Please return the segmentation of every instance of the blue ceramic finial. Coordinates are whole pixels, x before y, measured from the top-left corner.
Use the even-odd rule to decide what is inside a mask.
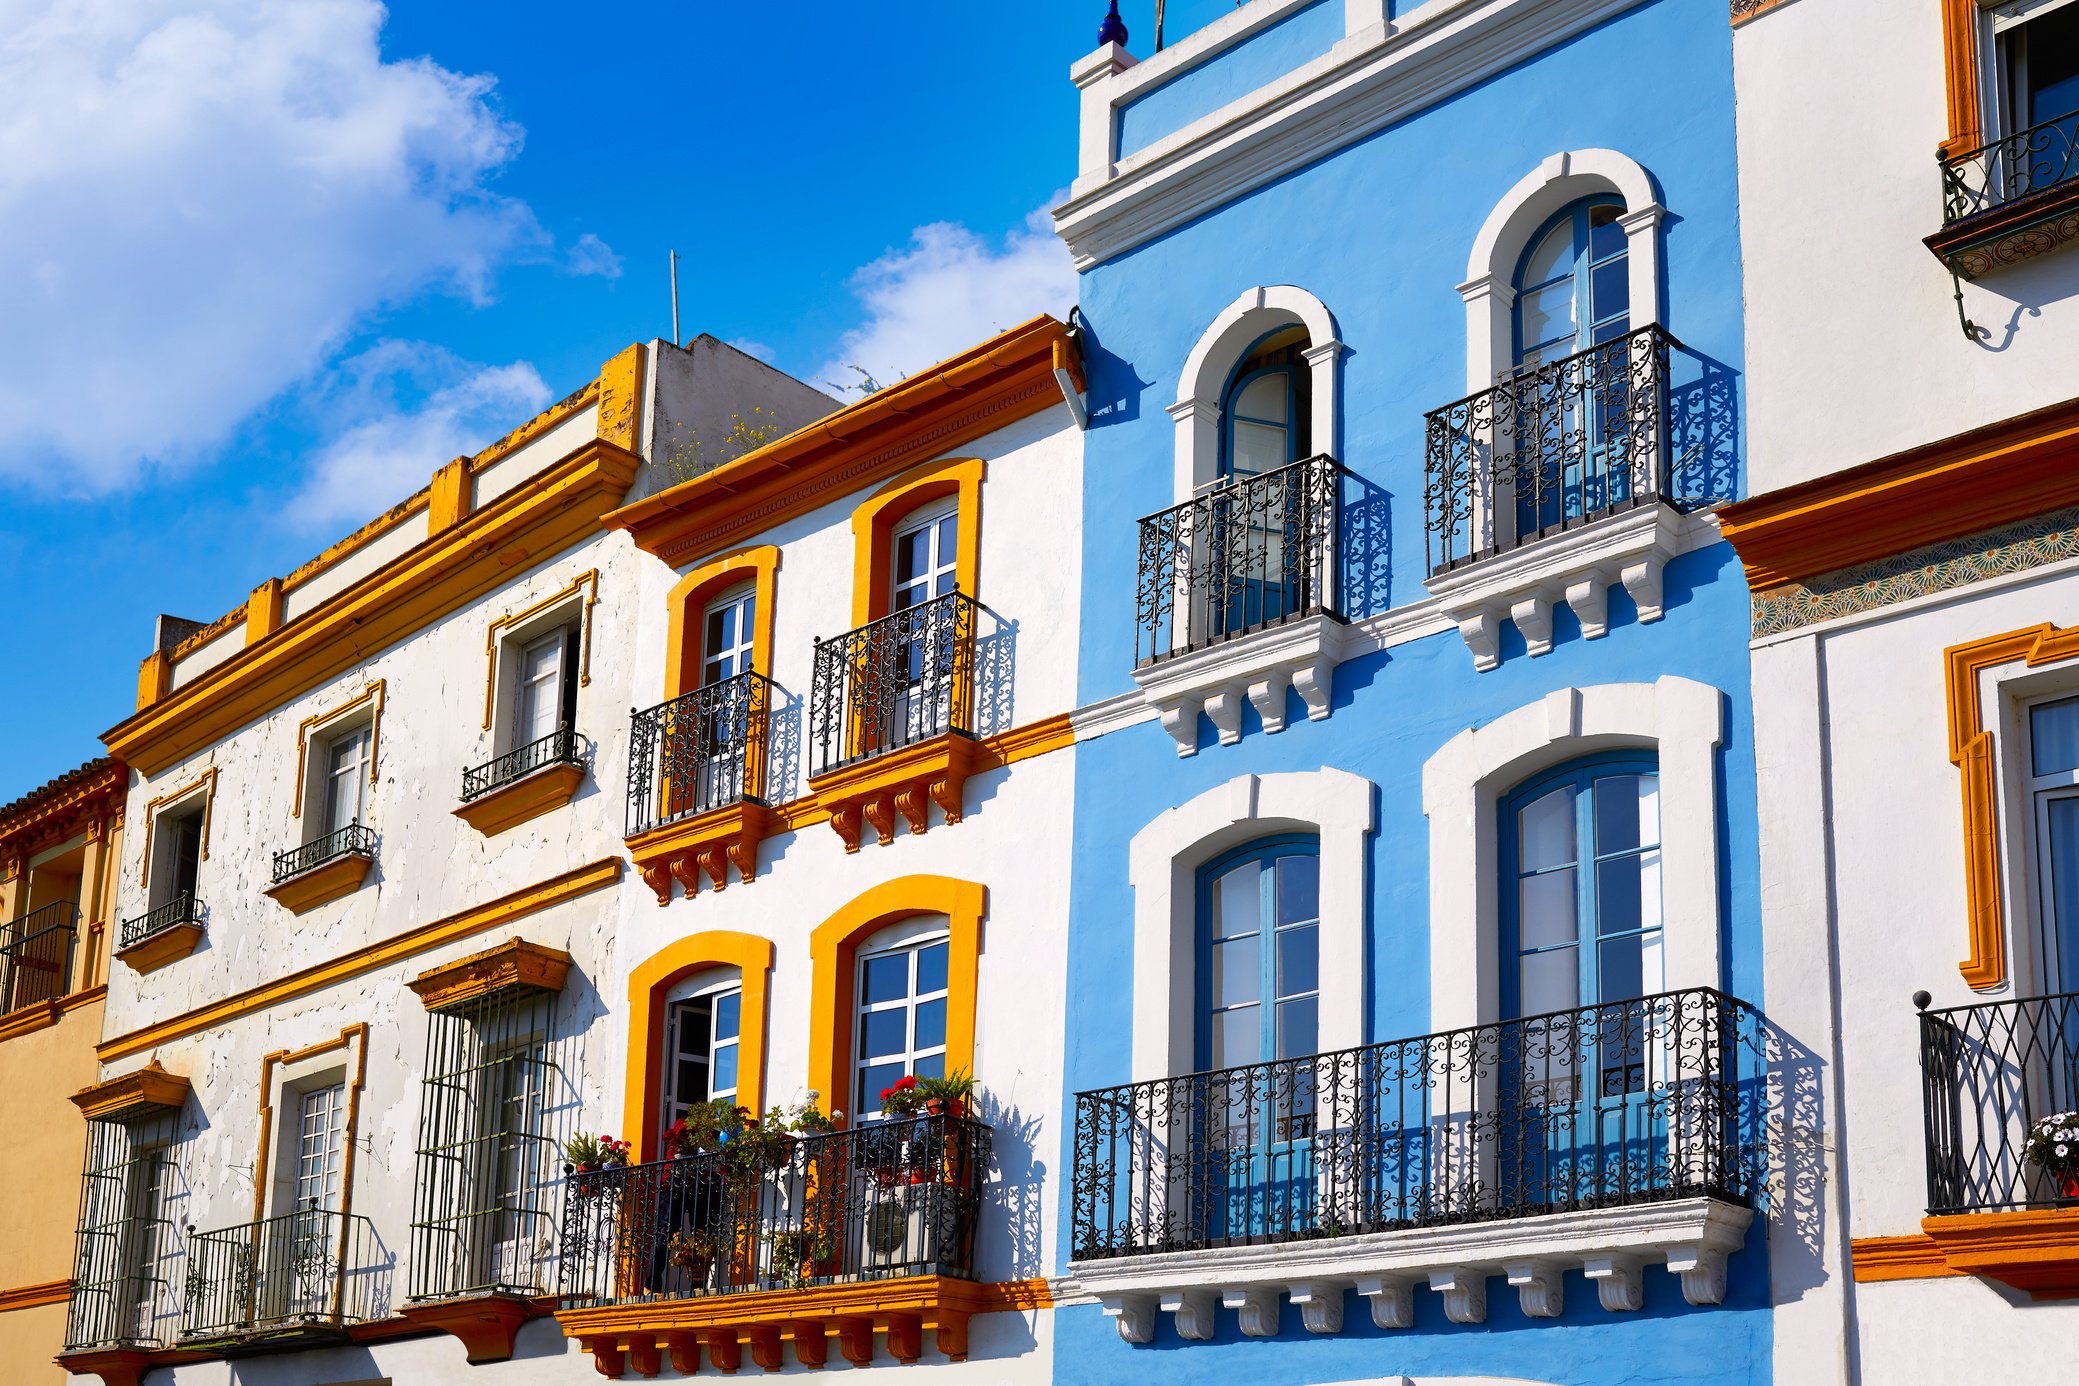
[[[1119,13],[1118,0],[1111,0],[1108,14],[1102,23],[1098,37],[1099,47],[1114,43],[1124,46],[1128,41],[1128,30]]]

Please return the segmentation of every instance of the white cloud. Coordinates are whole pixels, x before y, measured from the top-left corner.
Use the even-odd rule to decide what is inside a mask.
[[[726,344],[769,365],[776,361],[776,352],[767,344],[754,340],[742,338],[728,340]]]
[[[90,494],[133,482],[146,464],[191,464],[261,406],[309,376],[371,312],[434,288],[483,301],[498,263],[546,243],[526,206],[488,191],[487,180],[517,153],[522,133],[491,105],[491,79],[457,74],[423,58],[384,62],[377,43],[385,12],[374,0],[0,0],[0,265],[0,423],[0,477]]]
[[[466,361],[428,343],[385,341],[341,363],[325,395],[312,404],[332,441],[315,457],[308,482],[287,508],[289,521],[307,529],[357,523],[425,485],[433,469],[455,457],[474,453],[550,404],[550,390],[530,363],[488,366]]]
[[[849,386],[858,381],[856,364],[885,386],[1043,312],[1064,318],[1075,299],[1075,272],[1066,248],[1052,232],[1049,215],[1042,209],[995,247],[961,224],[939,222],[916,228],[907,247],[885,254],[854,273],[852,284],[867,320],[846,334],[811,380]]]
[[[571,247],[566,258],[566,271],[575,276],[596,276],[615,281],[623,274],[623,260],[596,234],[586,231]]]

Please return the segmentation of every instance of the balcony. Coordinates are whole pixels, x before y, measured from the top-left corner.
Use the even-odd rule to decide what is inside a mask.
[[[202,934],[202,904],[192,893],[181,893],[145,914],[124,921],[121,925],[116,956],[137,972],[146,973],[192,953]]]
[[[1332,457],[1316,456],[1258,476],[1233,478],[1140,521],[1136,586],[1136,681],[1177,743],[1180,757],[1197,753],[1199,712],[1207,713],[1224,745],[1240,740],[1243,700],[1255,707],[1268,733],[1285,727],[1288,688],[1300,692],[1311,721],[1329,716],[1332,668],[1339,655],[1343,490],[1348,474]]]
[[[1928,1207],[1922,1230],[1949,1271],[1996,1279],[2013,1289],[2049,1299],[2079,1295],[2079,1180],[2057,1179],[2025,1156],[2033,1126],[2046,1117],[2079,1110],[2079,992],[1928,1011],[1928,995],[1917,993],[1925,1106]]]
[[[1217,1306],[1235,1309],[1245,1336],[1274,1336],[1288,1296],[1311,1333],[1340,1332],[1346,1290],[1356,1290],[1379,1328],[1411,1327],[1417,1286],[1438,1290],[1452,1323],[1484,1322],[1488,1277],[1504,1276],[1530,1317],[1559,1316],[1564,1273],[1583,1269],[1606,1311],[1640,1308],[1642,1266],[1660,1261],[1679,1276],[1689,1304],[1716,1304],[1724,1298],[1726,1257],[1741,1247],[1765,1178],[1766,1055],[1761,1019],[1749,1006],[1702,988],[1312,1056],[1078,1094],[1070,1239],[1072,1272],[1106,1306],[1128,1343],[1152,1342],[1157,1311],[1171,1314],[1181,1339],[1212,1338]]]
[[[960,822],[963,812],[962,788],[976,758],[973,723],[975,644],[980,606],[971,596],[955,591],[894,613],[816,645],[809,721],[810,785],[850,853],[859,849],[863,826],[870,824],[882,846],[892,842],[898,821],[906,819],[913,834],[927,831],[930,805],[936,802],[947,824]]]
[[[1708,391],[1702,391],[1704,419],[1691,419],[1700,391],[1686,388],[1679,403],[1671,394],[1671,356],[1682,345],[1658,326],[1649,326],[1567,357],[1527,369],[1426,416],[1424,516],[1430,574],[1425,585],[1455,622],[1481,670],[1499,666],[1499,624],[1513,619],[1532,657],[1550,652],[1554,601],[1563,599],[1579,619],[1584,639],[1608,633],[1608,588],[1619,582],[1635,603],[1640,623],[1656,621],[1663,615],[1662,571],[1666,561],[1695,544],[1682,513],[1712,498],[1698,464],[1722,446]],[[1695,442],[1678,459],[1673,448],[1678,436]]]
[[[785,1343],[801,1367],[823,1366],[834,1336],[842,1356],[857,1366],[874,1360],[877,1334],[891,1357],[910,1363],[922,1356],[926,1328],[943,1356],[965,1358],[967,1320],[996,1305],[974,1281],[976,1222],[991,1145],[990,1127],[950,1115],[878,1123],[856,1130],[793,1138],[755,1161],[728,1151],[573,1174],[564,1214],[559,1320],[607,1376],[655,1375],[665,1354],[679,1373],[693,1373],[703,1346],[714,1368],[733,1373],[745,1354],[765,1370],[779,1370]]]
[[[191,1232],[181,1322],[181,1346],[218,1355],[283,1350],[347,1342],[347,1327],[389,1315],[389,1265],[368,1218],[314,1207],[211,1232]]]
[[[40,907],[0,927],[0,1014],[59,998],[68,994],[78,919],[78,905],[67,900]]]
[[[2079,239],[2079,111],[2012,134],[1956,156],[1942,159],[1943,229],[1925,239],[1929,248],[1954,274],[1973,280],[2001,267],[2043,254]]]
[[[300,846],[273,854],[272,884],[266,893],[292,912],[299,914],[350,894],[360,887],[373,863],[377,840],[373,830],[356,821]]]
[[[484,764],[464,770],[460,806],[453,812],[484,836],[490,836],[569,803],[584,775],[579,738],[573,729],[564,724],[552,732]]]
[[[754,671],[746,671],[632,715],[625,833],[639,875],[656,892],[660,906],[669,902],[672,880],[678,880],[688,898],[696,895],[703,877],[718,891],[727,887],[732,864],[743,883],[756,878],[758,845],[774,824],[764,799],[767,732],[773,690],[769,680]]]

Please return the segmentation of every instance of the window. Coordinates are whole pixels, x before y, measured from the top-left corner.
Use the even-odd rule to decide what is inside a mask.
[[[192,801],[160,813],[155,825],[153,880],[150,893],[154,909],[196,894],[201,857],[205,804],[199,796]]]
[[[696,978],[691,985],[695,994],[669,1003],[666,1013],[663,1099],[659,1105],[659,1132],[666,1130],[698,1103],[713,1100],[735,1102],[739,1087],[739,1060],[742,1025],[742,990],[739,976],[733,972]]]
[[[318,837],[325,837],[363,821],[366,808],[366,793],[369,774],[372,727],[365,724],[335,734],[325,741],[322,754],[322,777],[318,787],[320,812],[315,825]]]
[[[292,1195],[294,1209],[337,1210],[339,1206],[344,1136],[345,1087],[342,1081],[310,1089],[298,1094],[297,1142]]]
[[[1200,902],[1198,1067],[1217,1069],[1312,1055],[1319,1049],[1319,845],[1313,838],[1282,838],[1254,844],[1219,858],[1200,872]]]
[[[2059,180],[2068,169],[2070,151],[2079,134],[2079,5],[2070,0],[2026,0],[2019,4],[2003,4],[1993,16],[1996,89],[1999,93],[1998,117],[2006,135],[2055,123],[2058,133],[2023,153],[2031,161],[2029,184],[2042,187]]]
[[[1630,327],[1629,276],[1626,233],[1620,223],[1624,207],[1609,201],[1584,200],[1561,212],[1534,242],[1518,273],[1516,288],[1516,365],[1525,369],[1569,355],[1626,334]]]
[[[756,601],[756,584],[747,582],[728,590],[706,607],[703,620],[703,650],[701,684],[711,686],[754,668],[754,644],[753,629]]]
[[[939,915],[879,932],[862,947],[857,959],[854,1112],[861,1120],[880,1115],[880,1092],[907,1076],[940,1077],[945,1071],[950,942],[945,918]]]
[[[90,1120],[66,1341],[67,1349],[124,1344],[152,1346],[169,1338],[181,1294],[174,1261],[180,1250],[174,1234],[176,1168],[172,1155],[174,1119],[169,1113],[140,1120],[100,1119]]]
[[[2030,707],[2030,787],[2036,836],[2040,902],[2039,912],[2043,991],[2049,995],[2079,989],[2079,697],[2068,697]]]
[[[954,504],[932,506],[906,520],[897,528],[891,548],[892,566],[890,611],[903,611],[956,590],[959,515]]]
[[[172,1166],[164,1145],[154,1145],[137,1150],[129,1176],[130,1195],[123,1261],[126,1337],[143,1341],[156,1336],[157,1288],[168,1280],[166,1262],[175,1244],[168,1212]]]
[[[1223,400],[1223,444],[1219,461],[1219,481],[1251,477],[1277,470],[1311,454],[1309,418],[1309,373],[1303,357],[1308,344],[1305,327],[1293,326],[1272,333],[1252,348],[1235,372]]]
[[[574,625],[534,637],[521,648],[517,673],[515,709],[511,741],[514,748],[525,746],[554,734],[559,728],[575,726],[579,629]]]

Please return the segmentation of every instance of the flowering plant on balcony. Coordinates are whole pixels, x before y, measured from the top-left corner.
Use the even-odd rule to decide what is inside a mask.
[[[671,1234],[665,1249],[665,1259],[671,1266],[691,1272],[693,1280],[704,1281],[712,1265],[716,1250],[716,1239],[708,1230],[701,1229],[690,1232],[676,1231]]]
[[[2079,1197],[2079,1112],[2062,1112],[2043,1118],[2032,1126],[2025,1150],[2026,1158],[2058,1182],[2060,1195],[2067,1198]]]
[[[797,1137],[836,1131],[844,1113],[836,1111],[826,1115],[815,1105],[821,1093],[811,1088],[796,1103],[774,1105],[761,1117],[744,1113],[741,1125],[725,1136],[725,1150],[732,1164],[744,1171],[775,1171],[785,1168],[792,1160]]]
[[[914,1076],[906,1076],[879,1093],[882,1115],[887,1118],[896,1119],[914,1117],[924,1109],[927,1096]]]
[[[628,1162],[630,1148],[628,1143],[603,1134],[595,1135],[578,1134],[564,1144],[564,1156],[578,1172],[592,1172],[603,1168],[625,1166]]]
[[[717,1100],[693,1104],[664,1133],[660,1143],[661,1153],[667,1158],[681,1158],[723,1150],[743,1129],[749,1114],[747,1110],[724,1101]]]

